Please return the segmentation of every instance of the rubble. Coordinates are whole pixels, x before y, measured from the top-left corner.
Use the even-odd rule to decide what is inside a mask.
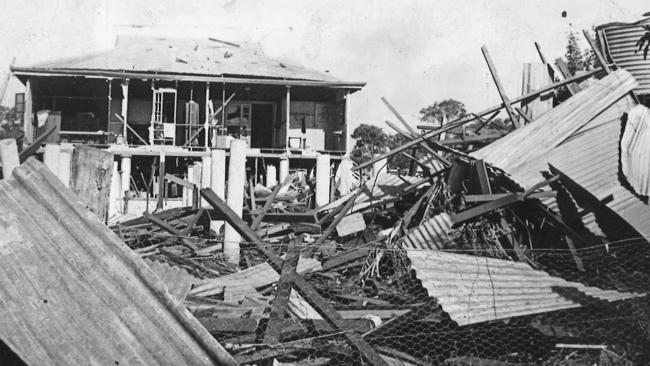
[[[609,63],[596,51],[601,67],[511,99],[505,94],[486,48],[482,51],[503,103],[421,134],[413,129],[390,103],[383,101],[405,128],[389,126],[409,139],[404,145],[357,165],[344,158],[330,178],[339,185],[328,188],[329,204],[319,205],[327,195],[318,194],[316,175],[297,168],[282,181],[264,186],[253,179],[244,180],[241,215],[209,186],[164,173],[161,178],[188,190],[187,206],[146,212],[140,217],[112,221],[109,233],[105,223],[113,155],[87,147],[80,148],[73,162],[77,167],[69,190],[35,158],[24,163],[0,184],[3,205],[0,246],[2,250],[7,297],[0,302],[0,337],[29,365],[88,360],[79,347],[88,343],[93,361],[111,363],[122,359],[150,364],[404,365],[647,364],[650,359],[650,267],[648,185],[647,110],[633,94],[638,85],[632,74]],[[569,86],[570,97],[538,110],[531,105],[539,96]],[[414,161],[408,175],[385,171],[389,161],[400,153]],[[480,131],[504,108],[513,131]],[[476,120],[468,135],[437,137]],[[226,244],[235,244],[239,260],[225,254]],[[516,103],[525,103],[540,116],[529,117]],[[224,231],[233,230],[241,240],[228,241]],[[593,77],[589,85],[575,83]]]

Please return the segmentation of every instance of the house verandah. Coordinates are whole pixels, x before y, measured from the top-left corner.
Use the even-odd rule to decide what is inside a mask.
[[[27,67],[13,67],[12,72],[26,85],[24,126],[28,143],[50,129],[46,142],[52,144],[90,145],[107,149],[114,154],[125,196],[137,200],[146,192],[146,199],[157,197],[156,183],[164,179],[156,167],[162,159],[167,163],[165,173],[191,180],[189,167],[204,163],[214,149],[222,149],[227,158],[231,140],[246,141],[247,173],[254,183],[268,184],[270,165],[280,174],[276,178],[280,181],[289,170],[284,165],[312,170],[318,154],[327,154],[333,163],[346,153],[347,122],[349,113],[349,96],[365,84],[339,81],[326,74],[268,59],[260,52],[222,41],[177,41],[162,39],[147,40],[127,38],[112,51],[73,59],[59,60]],[[160,185],[166,198],[181,198],[183,189]]]

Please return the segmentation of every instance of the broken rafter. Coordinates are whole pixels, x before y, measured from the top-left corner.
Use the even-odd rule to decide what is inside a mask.
[[[557,180],[560,176],[555,176],[549,179],[534,185],[524,192],[513,193],[498,199],[479,206],[477,206],[461,212],[451,217],[452,225],[456,225],[483,215],[497,209],[505,207],[515,203],[524,201],[525,200],[538,189],[548,185]]]
[[[201,193],[204,199],[223,215],[225,221],[241,234],[243,238],[253,244],[261,253],[269,264],[279,273],[282,271],[283,261],[276,253],[269,249],[259,236],[220,198],[209,188],[201,189]],[[300,275],[296,275],[294,279],[294,287],[297,291],[322,317],[328,321],[333,328],[341,330],[345,330],[346,322],[328,302]],[[386,361],[380,356],[376,352],[367,342],[363,340],[359,334],[353,331],[343,332],[344,336],[347,340],[370,364],[375,365],[387,366]]]
[[[488,51],[484,44],[481,48],[484,57],[497,89],[500,96],[502,100],[508,115],[512,123],[515,128],[519,128],[520,124],[513,109],[510,101],[506,94],[495,67],[492,61]]]
[[[408,133],[401,130],[388,121],[386,122],[390,127],[394,129],[399,133],[408,138],[413,139],[418,137],[419,135],[407,122],[395,108],[382,96],[381,100],[389,109],[396,117],[408,131]],[[448,161],[441,156],[434,150],[435,144],[425,139],[420,146],[430,153],[433,157],[441,162],[446,166],[450,165],[449,161]]]
[[[539,42],[534,42],[534,44],[538,53],[540,57],[541,62],[546,65],[549,77],[551,81],[555,81],[555,72],[551,65],[547,61],[541,49],[541,46],[537,43]]]
[[[278,280],[276,296],[272,306],[264,336],[264,343],[271,344],[278,344],[280,341],[280,337],[282,330],[282,326],[287,309],[294,279],[296,275],[296,269],[301,251],[296,239],[294,241],[289,247],[283,265],[281,272],[280,279]]]
[[[565,80],[571,77],[571,75],[567,65],[565,61],[561,58],[558,58],[555,60],[555,64]],[[575,95],[577,93],[581,90],[579,86],[575,83],[571,83],[567,85],[566,84],[567,89],[571,95]]]
[[[451,130],[457,127],[475,120],[476,118],[491,114],[503,108],[503,104],[489,108],[481,112],[466,116],[452,122],[438,129],[426,133],[386,153],[371,159],[353,168],[353,170],[357,170],[365,168],[379,161],[419,144],[440,134]],[[600,73],[604,70],[598,68],[562,81],[551,84],[537,90],[528,93],[510,101],[513,104],[530,99],[551,90],[592,76]],[[431,126],[418,126],[418,128],[427,129],[431,129]]]

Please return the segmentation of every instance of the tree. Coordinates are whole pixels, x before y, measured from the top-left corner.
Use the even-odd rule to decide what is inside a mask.
[[[584,56],[582,51],[578,43],[576,32],[570,31],[568,35],[567,42],[566,51],[565,56],[567,60],[567,66],[571,74],[571,75],[575,75],[576,71],[583,70],[585,67]]]
[[[467,112],[464,103],[453,99],[447,99],[433,104],[420,110],[421,120],[439,126],[444,120],[451,121],[465,116]]]
[[[358,163],[368,160],[375,154],[380,154],[386,152],[388,145],[388,135],[380,128],[376,126],[367,124],[362,124],[356,127],[351,136],[353,138],[357,140],[355,146],[351,152],[351,158]]]
[[[567,60],[567,66],[572,76],[575,75],[577,71],[588,71],[594,68],[597,63],[596,55],[593,49],[589,48],[582,50],[578,43],[577,33],[570,31],[567,38],[567,43],[565,56]],[[591,33],[589,36],[593,39],[595,38]],[[597,42],[595,47],[599,48]]]

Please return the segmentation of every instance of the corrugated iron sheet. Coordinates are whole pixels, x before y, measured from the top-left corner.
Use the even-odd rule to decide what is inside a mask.
[[[192,275],[184,269],[177,266],[172,266],[166,263],[149,259],[144,259],[147,264],[165,284],[169,292],[173,297],[181,302],[183,302],[185,298],[194,284],[198,284],[202,282],[202,280]]]
[[[545,160],[543,156],[569,138],[602,112],[614,104],[637,85],[631,74],[623,70],[617,70],[578,93],[531,123],[511,133],[489,145],[471,154],[478,159],[482,159],[512,175],[518,182],[521,175],[519,171],[525,168],[532,162],[539,166],[538,162]],[[527,179],[522,183],[533,184],[539,181],[529,183]]]
[[[452,241],[447,234],[451,231],[452,223],[450,216],[446,213],[441,213],[426,221],[420,225],[410,230],[408,234],[403,239],[403,247],[407,249],[443,249],[452,242]]]
[[[626,293],[585,286],[580,283],[567,281],[561,278],[554,277],[543,271],[533,269],[529,265],[519,262],[439,251],[423,250],[412,250],[406,252],[417,277],[430,296],[435,298],[449,316],[461,326],[494,320],[580,307],[580,304],[564,297],[554,291],[554,287],[573,288],[589,296],[610,302],[644,296],[640,293]]]
[[[482,158],[507,173],[522,187],[528,187],[545,179],[543,172],[549,171],[549,164],[553,165],[598,199],[602,200],[611,195],[612,199],[605,204],[645,237],[650,236],[650,206],[628,189],[619,176],[620,141],[623,115],[637,104],[629,94],[636,84],[630,74],[623,70],[618,70],[585,89],[538,119],[490,145],[472,154],[477,158]],[[584,225],[596,235],[613,231],[610,223],[599,222],[592,212],[582,218]],[[554,198],[543,201],[552,208],[557,209],[558,205]],[[521,152],[522,147],[530,152]],[[512,146],[518,147],[514,152]]]
[[[237,364],[219,344],[181,304],[170,296],[164,285],[147,265],[89,211],[85,209],[74,195],[40,162],[32,159],[14,170],[12,177],[0,181],[0,338],[28,365],[194,365]]]
[[[635,23],[614,23],[598,26],[597,31],[599,40],[605,52],[617,66],[622,68],[633,74],[639,84],[634,91],[641,94],[650,94],[650,59],[644,60],[643,52],[634,52],[637,50],[636,43],[645,32],[643,25],[650,24],[650,17]]]
[[[631,109],[629,113],[621,141],[621,168],[626,178],[636,192],[644,196],[648,196],[650,191],[650,110],[644,106],[638,105]]]
[[[120,36],[113,50],[71,58],[47,62],[25,67],[16,67],[21,70],[78,71],[90,70],[99,71],[161,73],[195,75],[242,77],[264,77],[280,79],[305,80],[335,82],[340,80],[325,73],[275,60],[265,56],[261,50],[246,45],[236,46],[207,39],[174,39],[147,37],[132,37]]]
[[[547,158],[548,162],[599,200],[606,200],[605,205],[611,209],[642,235],[646,237],[650,236],[650,206],[633,192],[626,183],[622,182],[620,174],[620,140],[624,122],[619,118],[610,119],[607,123],[602,123],[571,140],[554,150]],[[604,232],[619,230],[607,222],[600,222],[596,216],[590,214],[582,218],[585,225],[591,229],[597,224]]]

